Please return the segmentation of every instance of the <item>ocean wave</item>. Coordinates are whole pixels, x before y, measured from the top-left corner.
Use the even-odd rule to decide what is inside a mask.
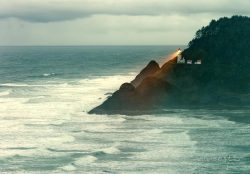
[[[64,86],[68,85],[67,83],[59,84],[61,83],[57,84],[33,84],[17,83],[2,83],[4,84],[0,84],[0,87],[55,87],[59,85],[60,86]]]
[[[108,147],[110,148],[105,148],[100,150],[106,154],[119,154],[121,151],[116,147]]]
[[[62,167],[60,167],[62,170],[67,171],[72,171],[76,170],[76,167],[74,165],[70,164],[69,164],[67,165],[66,165]]]
[[[30,86],[28,84],[20,83],[3,83],[5,84],[0,84],[0,86],[7,87],[25,87]]]
[[[158,129],[152,129],[147,131],[145,131],[149,134],[160,134],[164,132],[164,130]]]
[[[28,76],[29,78],[33,78],[37,79],[42,78],[48,78],[49,77],[59,75],[55,73],[44,73],[42,74],[33,74]]]
[[[108,122],[121,123],[126,121],[126,119],[120,116],[112,117],[110,117],[106,115],[104,115],[100,117],[100,115],[94,115],[96,114],[90,115],[87,114],[82,117],[85,118],[81,120],[81,122],[88,123],[103,123],[107,122],[108,124]]]
[[[90,78],[83,79],[78,82],[81,84],[86,84],[93,85],[93,87],[98,84],[101,88],[115,88],[119,87],[122,83],[129,82],[133,80],[134,76],[130,75],[123,76],[121,75],[116,75],[112,76],[105,76],[97,77],[89,79]],[[110,92],[109,90],[108,92]]]
[[[6,96],[10,94],[12,92],[9,90],[5,91],[0,92],[0,96]]]
[[[54,73],[44,73],[43,76],[46,77],[57,75]]]
[[[35,154],[35,150],[37,149],[14,149],[8,148],[10,149],[4,148],[0,148],[0,158],[16,158],[18,156],[22,156],[31,157]]]
[[[95,162],[98,158],[95,158],[97,157],[90,155],[88,155],[81,158],[79,158],[73,163],[78,166],[83,166],[87,164]]]

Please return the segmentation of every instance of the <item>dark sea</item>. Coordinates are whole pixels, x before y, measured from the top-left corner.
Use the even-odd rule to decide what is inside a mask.
[[[42,173],[51,174],[55,173],[120,174],[176,174],[227,173],[250,174],[250,123],[243,120],[250,117],[250,109],[166,109],[165,114],[134,116],[116,115],[89,115],[87,112],[104,101],[108,95],[118,89],[122,83],[131,81],[142,68],[152,59],[163,62],[166,56],[180,47],[185,49],[185,46],[66,46],[37,47],[0,47],[0,173],[20,173],[31,174]],[[229,118],[241,118],[239,121]]]

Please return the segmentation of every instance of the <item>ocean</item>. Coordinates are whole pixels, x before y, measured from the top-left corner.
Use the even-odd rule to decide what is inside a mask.
[[[185,46],[50,46],[30,46],[22,47],[0,47],[0,173],[79,173],[150,174],[154,173],[158,174],[225,173],[250,173],[250,128],[249,123],[250,109],[166,109],[164,113],[155,115],[128,116],[122,115],[89,115],[87,112],[104,101],[108,95],[118,89],[122,83],[131,81],[142,68],[152,59],[162,62],[166,56],[180,47],[185,49]]]

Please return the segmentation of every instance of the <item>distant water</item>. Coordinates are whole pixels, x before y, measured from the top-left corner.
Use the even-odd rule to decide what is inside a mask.
[[[88,115],[86,112],[104,101],[108,93],[112,92],[119,88],[120,84],[132,80],[138,71],[142,68],[152,59],[163,60],[165,56],[178,48],[177,46],[131,46],[101,47],[0,47],[0,173],[106,173],[131,174],[144,173],[148,174],[157,173],[168,174],[183,173],[250,173],[250,127],[248,122],[244,122],[244,118],[250,118],[250,109],[218,110],[199,109],[194,110],[174,109],[165,110],[165,114],[136,116],[132,117],[121,115]],[[231,117],[235,118],[239,117],[241,121],[232,121]]]

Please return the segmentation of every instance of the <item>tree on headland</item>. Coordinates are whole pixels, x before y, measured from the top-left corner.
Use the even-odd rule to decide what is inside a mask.
[[[202,82],[203,81],[214,80],[218,79],[223,86],[224,81],[227,86],[233,88],[236,86],[235,85],[243,83],[242,81],[246,81],[246,79],[250,79],[249,73],[250,53],[249,49],[250,43],[250,18],[245,16],[232,16],[231,18],[225,17],[221,18],[218,20],[212,20],[209,25],[198,30],[193,40],[190,41],[187,49],[183,53],[184,57],[192,58],[193,60],[202,59],[202,69],[199,70],[199,72],[195,72],[191,75],[195,76],[196,73],[200,73],[198,81]],[[229,77],[232,83],[226,82]],[[246,85],[243,87],[247,87]],[[243,88],[239,90],[243,90]]]

